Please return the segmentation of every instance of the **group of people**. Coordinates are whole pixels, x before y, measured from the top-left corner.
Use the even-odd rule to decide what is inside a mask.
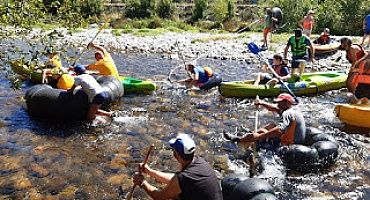
[[[62,67],[61,61],[57,53],[52,51],[52,49],[47,49],[48,60],[45,64],[46,68],[42,71],[42,83],[47,82],[51,85],[59,89],[67,90],[71,94],[77,87],[81,87],[88,96],[89,107],[86,118],[88,120],[94,120],[97,115],[109,117],[112,117],[112,112],[108,112],[100,109],[101,105],[108,101],[108,95],[96,80],[94,77],[87,73],[88,70],[96,71],[100,75],[106,75],[113,76],[118,79],[119,79],[118,71],[112,58],[105,48],[89,42],[88,47],[96,50],[95,55],[96,62],[92,64],[85,66],[77,63],[74,67],[66,68]],[[70,73],[69,71],[74,71],[74,73]]]
[[[187,134],[180,134],[175,138],[170,140],[169,145],[173,152],[173,156],[179,164],[179,170],[175,173],[168,173],[153,169],[146,164],[139,164],[139,173],[134,176],[134,184],[139,186],[146,191],[148,195],[154,199],[169,199],[218,200],[222,199],[221,187],[214,171],[204,159],[196,155],[196,145],[193,139]],[[276,141],[280,145],[303,144],[306,136],[306,124],[302,113],[293,107],[297,102],[290,94],[282,93],[271,103],[256,99],[254,105],[260,105],[270,111],[277,113],[281,116],[281,122],[277,124],[272,123],[262,127],[258,131],[239,136],[228,133],[223,134],[225,139],[235,142],[247,142]],[[107,97],[106,93],[91,75],[87,74],[85,70],[96,70],[102,75],[110,75],[119,78],[119,74],[109,53],[102,47],[90,43],[87,47],[96,49],[95,57],[96,63],[86,66],[77,64],[73,69],[76,75],[72,84],[68,83],[68,78],[62,78],[64,74],[68,74],[62,66],[57,54],[49,51],[49,63],[53,69],[47,69],[42,73],[46,76],[54,74],[63,74],[59,78],[49,77],[61,82],[58,87],[73,92],[76,87],[80,86],[87,93],[90,104],[87,119],[92,120],[96,115],[111,116],[113,113],[100,110],[100,106],[104,103]],[[279,79],[285,81],[298,81],[305,68],[305,63],[307,59],[314,63],[314,50],[313,45],[309,38],[314,24],[313,11],[309,11],[305,17],[300,23],[303,29],[296,29],[286,44],[283,56],[277,54],[273,56],[272,66],[278,77],[265,73],[259,73],[254,84],[263,84],[274,85]],[[340,49],[346,51],[348,59],[352,65],[349,74],[347,85],[350,91],[354,93],[356,98],[370,99],[370,54],[360,45],[353,44],[349,38],[345,37],[340,40]],[[197,66],[193,63],[187,63],[185,69],[191,74],[191,78],[186,80],[189,85],[201,88],[207,81],[215,75],[211,68]],[[264,32],[264,45],[267,45],[267,35],[273,28],[273,23],[276,19],[271,15],[271,10],[267,10],[266,25]],[[329,29],[325,29],[317,41],[320,45],[330,42]],[[164,189],[159,189],[148,182],[144,174],[165,185]],[[291,72],[287,64],[287,54],[290,47],[292,53]],[[364,23],[364,28],[369,26],[370,17]],[[61,70],[58,73],[52,70]],[[370,29],[365,34],[370,34]]]
[[[180,199],[203,200],[222,200],[222,194],[220,185],[215,172],[209,164],[202,158],[196,155],[196,145],[193,139],[187,134],[180,134],[175,138],[171,139],[168,144],[171,148],[173,152],[173,156],[178,163],[179,168],[176,173],[168,173],[153,169],[146,164],[140,164],[138,168],[139,173],[135,174],[133,180],[134,184],[140,186],[152,199]],[[274,100],[275,104],[256,99],[255,104],[263,106],[270,111],[278,113],[282,118],[281,123],[277,124],[271,123],[261,128],[256,132],[249,133],[242,136],[238,136],[228,133],[224,133],[224,138],[231,141],[243,143],[248,142],[267,142],[272,141],[279,145],[304,144],[306,133],[306,127],[304,118],[302,113],[292,106],[296,103],[294,98],[290,95],[286,93],[282,93]],[[147,181],[144,174],[158,182],[165,185],[162,189],[155,187]]]

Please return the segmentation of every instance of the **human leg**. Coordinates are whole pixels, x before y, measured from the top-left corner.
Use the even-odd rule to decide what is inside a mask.
[[[258,73],[256,79],[254,83],[255,86],[259,85],[260,83],[263,84],[264,84],[270,80],[272,78],[269,78],[267,73]],[[267,79],[269,80],[264,80]]]
[[[263,45],[267,47],[267,40],[268,34],[270,31],[270,29],[269,28],[265,28],[263,31],[264,42],[263,40],[264,44]]]
[[[91,121],[95,119],[96,118],[96,114],[99,109],[101,106],[101,104],[95,104],[93,103],[89,105],[89,107],[87,115],[87,120]]]

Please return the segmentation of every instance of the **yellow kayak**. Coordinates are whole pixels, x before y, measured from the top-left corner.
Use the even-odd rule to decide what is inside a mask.
[[[351,125],[355,126],[360,127],[370,128],[370,105],[368,104],[339,104],[335,106],[335,111],[340,120],[345,123]]]

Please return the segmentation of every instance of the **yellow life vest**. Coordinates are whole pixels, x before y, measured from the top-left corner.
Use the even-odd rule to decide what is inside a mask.
[[[58,80],[57,84],[57,88],[60,89],[68,90],[69,89],[73,86],[74,82],[74,77],[72,75],[68,74],[62,74]]]

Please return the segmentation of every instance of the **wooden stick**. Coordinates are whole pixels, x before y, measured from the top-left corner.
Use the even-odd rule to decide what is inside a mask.
[[[107,18],[104,23],[99,29],[99,30],[96,34],[91,40],[88,44],[92,43],[102,31],[108,23],[109,21],[109,19]],[[72,65],[73,68],[75,66],[77,61],[81,58],[82,55],[88,48],[84,49],[83,50],[75,60]]]
[[[254,141],[252,144],[252,149],[253,153],[252,154],[249,158],[249,162],[250,168],[249,173],[250,171],[250,177],[251,179],[254,175],[255,170],[256,172],[256,157],[257,155],[256,144]],[[255,117],[254,132],[257,133],[258,129],[258,125],[259,111],[259,107],[258,105],[256,106]],[[256,99],[259,99],[259,97],[257,94]]]
[[[143,163],[143,165],[144,167],[147,162],[149,158],[149,156],[151,152],[154,148],[154,144],[150,144],[152,145],[150,146],[146,156]],[[131,191],[127,194],[126,199],[127,200],[132,200],[133,198],[134,191],[137,185],[135,184],[134,184]]]

